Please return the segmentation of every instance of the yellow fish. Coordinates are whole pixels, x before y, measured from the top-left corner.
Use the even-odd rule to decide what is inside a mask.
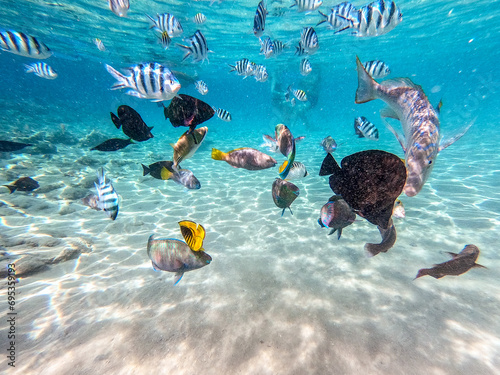
[[[203,241],[205,237],[205,230],[203,226],[192,221],[185,220],[178,222],[180,227],[181,233],[188,246],[194,251],[204,251],[203,247]]]

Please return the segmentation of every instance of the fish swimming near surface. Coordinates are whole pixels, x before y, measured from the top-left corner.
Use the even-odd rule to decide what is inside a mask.
[[[155,62],[150,62],[129,67],[127,71],[130,75],[125,75],[119,72],[109,65],[105,64],[106,70],[118,81],[110,88],[113,90],[125,88],[131,88],[126,93],[129,95],[145,99],[149,99],[155,102],[170,100],[176,96],[181,86],[179,82],[172,72],[167,67]]]
[[[125,105],[120,105],[117,110],[117,116],[111,112],[110,113],[112,121],[116,127],[118,129],[122,128],[124,134],[130,138],[134,140],[139,142],[146,141],[154,137],[150,130],[154,127],[148,127],[142,119],[138,112],[129,106]]]
[[[288,174],[287,173],[286,179],[287,181],[301,179],[309,175],[309,174],[304,164],[300,162],[294,161],[292,164]]]
[[[365,69],[372,77],[372,78],[377,79],[383,78],[390,74],[390,69],[388,65],[381,61],[377,60],[372,60],[374,61],[369,61],[364,63],[363,65]]]
[[[405,209],[403,203],[399,199],[395,201],[392,216],[394,218],[405,218]]]
[[[111,11],[120,17],[126,17],[130,6],[129,0],[108,0],[108,4]]]
[[[51,79],[55,79],[59,76],[58,75],[51,66],[43,62],[37,62],[39,63],[35,63],[28,65],[25,64],[25,72],[28,73],[33,73],[37,76],[43,78],[53,80]]]
[[[4,141],[0,140],[0,152],[9,152],[21,150],[25,148],[26,147],[32,146],[32,144],[20,143],[21,142]]]
[[[318,224],[322,227],[332,228],[329,234],[330,236],[338,230],[338,239],[340,239],[342,233],[342,229],[350,225],[355,221],[356,215],[353,210],[342,197],[338,195],[333,195],[324,206],[323,205],[320,211],[320,217],[318,220]]]
[[[12,30],[0,30],[0,50],[22,56],[39,59],[46,59],[52,55],[50,48],[36,38],[26,34]]]
[[[291,214],[294,215],[290,207],[293,202],[299,195],[299,189],[297,186],[290,182],[278,178],[273,182],[272,189],[272,194],[273,200],[277,207],[282,208],[282,217],[287,207],[289,209]]]
[[[190,128],[186,133],[188,134],[192,133],[196,127],[198,125],[208,120],[214,116],[215,112],[211,106],[201,100],[185,94],[180,94],[172,99],[172,100],[168,107],[164,107],[164,113],[165,119],[169,119],[170,123],[175,127],[185,126]]]
[[[207,133],[208,129],[207,127],[203,127],[196,129],[189,134],[184,133],[175,144],[170,144],[173,148],[174,152],[173,157],[174,166],[178,167],[181,162],[193,156],[198,149],[205,138]]]
[[[330,136],[328,136],[322,140],[320,144],[323,148],[325,152],[330,153],[334,152],[337,148],[337,144],[336,141]]]
[[[376,141],[379,139],[379,132],[375,125],[368,120],[363,115],[359,117],[355,118],[354,124],[355,134],[360,138],[365,138]]]
[[[406,78],[402,78],[384,81],[379,85],[366,71],[358,57],[357,58],[358,84],[355,103],[363,103],[378,99],[382,100],[389,106],[380,113],[384,116],[399,119],[403,129],[404,135],[400,134],[388,124],[389,129],[393,132],[399,141],[405,153],[405,162],[408,175],[404,191],[407,196],[414,196],[419,193],[429,176],[434,165],[438,153],[462,137],[470,127],[472,123],[467,126],[463,131],[452,138],[444,142],[440,138],[440,126],[438,115],[421,88],[410,80]]]
[[[209,92],[207,84],[203,81],[201,80],[199,80],[195,82],[195,87],[198,92],[202,95],[205,95]]]
[[[197,29],[193,36],[185,40],[190,43],[188,46],[180,44],[176,45],[183,50],[184,50],[185,54],[182,60],[184,61],[188,56],[192,56],[194,62],[202,62],[206,59],[208,62],[208,53],[210,52],[214,53],[208,47],[206,39],[202,32]]]
[[[14,193],[16,191],[23,191],[30,192],[36,189],[40,186],[38,182],[32,178],[30,177],[22,177],[17,180],[11,184],[7,185],[2,185],[6,187],[10,190],[10,194]]]
[[[235,149],[226,153],[212,147],[212,153],[211,155],[212,159],[225,161],[235,168],[241,168],[249,170],[260,170],[274,167],[277,163],[275,159],[268,155],[252,148],[246,147]]]
[[[294,4],[289,7],[291,8],[297,6],[297,11],[300,12],[309,12],[315,10],[321,6],[323,2],[322,0],[294,0]]]
[[[119,199],[117,194],[110,180],[106,179],[104,169],[100,168],[97,172],[98,182],[94,182],[94,183],[98,198],[98,206],[101,210],[105,211],[108,216],[113,220],[115,220],[118,214],[119,208]]]
[[[265,2],[264,0],[263,0],[259,2],[254,18],[254,22],[253,31],[255,36],[260,38],[263,34],[265,27],[266,17],[268,13]]]
[[[166,33],[169,38],[177,37],[183,33],[183,29],[180,23],[176,17],[172,14],[168,13],[161,14],[157,14],[156,18],[151,17],[153,16],[146,15],[152,23],[151,27],[161,34]]]
[[[155,239],[152,234],[148,239],[147,248],[147,253],[152,263],[153,269],[157,271],[159,270],[171,272],[175,272],[174,286],[180,281],[184,273],[190,271],[198,269],[210,264],[212,258],[208,254],[201,250],[195,251],[188,246],[185,242],[175,239]]]
[[[94,150],[106,152],[112,152],[117,151],[126,147],[131,144],[133,144],[131,140],[132,139],[124,139],[115,138],[104,141],[103,143],[102,143],[90,149],[90,150]]]
[[[197,13],[194,17],[193,21],[197,24],[202,24],[206,22],[206,16],[202,13]]]
[[[221,108],[217,108],[213,107],[212,108],[215,112],[217,114],[218,118],[224,121],[228,122],[232,121],[232,115],[227,111]]]
[[[487,268],[477,263],[476,262],[480,252],[477,246],[470,244],[464,247],[459,254],[448,252],[452,256],[451,260],[438,264],[431,268],[419,270],[415,279],[427,275],[431,276],[437,279],[450,275],[457,276],[462,274],[468,271],[472,268]]]

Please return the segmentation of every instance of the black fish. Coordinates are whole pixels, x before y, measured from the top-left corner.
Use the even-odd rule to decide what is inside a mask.
[[[138,112],[137,112],[132,108],[126,105],[123,105],[118,108],[117,112],[118,116],[117,116],[110,112],[111,118],[118,130],[122,126],[123,133],[132,139],[139,142],[146,141],[151,138],[153,138],[153,134],[151,132],[152,127],[148,127],[142,119]]]
[[[38,188],[39,186],[38,182],[33,179],[30,177],[22,177],[20,178],[10,185],[2,185],[9,189],[11,195],[15,190],[22,191],[32,191]]]
[[[174,97],[168,107],[164,107],[164,111],[165,119],[169,119],[172,125],[175,127],[185,126],[190,128],[185,134],[190,134],[196,127],[196,126],[208,120],[213,117],[215,112],[211,106],[204,102],[196,98],[183,94],[179,94],[179,97]]]
[[[133,144],[131,140],[132,139],[122,139],[114,138],[105,141],[97,146],[96,146],[90,149],[92,150],[105,151],[116,151],[122,149],[131,144]]]
[[[31,146],[33,145],[31,144],[27,144],[15,142],[7,141],[1,141],[0,139],[0,152],[7,152],[20,150],[26,147]]]
[[[162,180],[161,173],[162,168],[166,168],[167,170],[172,171],[173,169],[173,165],[174,165],[173,161],[160,161],[152,164],[148,166],[141,164],[143,168],[143,176],[145,176],[149,174],[153,177]]]

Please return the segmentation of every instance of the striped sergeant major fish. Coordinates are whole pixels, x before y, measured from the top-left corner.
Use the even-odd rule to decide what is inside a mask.
[[[298,45],[297,47],[296,45],[296,50],[295,55],[301,56],[307,54],[307,52],[304,48],[301,40],[300,42],[299,40]]]
[[[262,36],[265,28],[266,15],[268,14],[264,0],[263,0],[259,2],[254,19],[254,24],[253,29],[254,35],[258,37]]]
[[[153,28],[161,34],[167,32],[169,37],[176,37],[183,33],[183,29],[180,23],[177,18],[173,15],[169,13],[164,13],[162,14],[157,14],[156,19],[146,14],[146,15],[151,21],[153,23],[150,28]]]
[[[42,78],[49,79],[53,79],[57,78],[58,74],[54,71],[52,67],[43,62],[37,62],[39,63],[35,63],[28,65],[25,64],[25,72],[28,73],[33,73],[38,76]]]
[[[308,59],[307,58],[303,58],[300,63],[300,74],[304,76],[308,75],[312,70],[311,65]]]
[[[289,7],[291,8],[297,5],[297,11],[300,12],[309,12],[315,10],[321,6],[323,2],[322,0],[294,0],[294,4]]]
[[[256,65],[254,69],[253,75],[257,82],[265,82],[268,78],[268,74],[266,66],[262,65]]]
[[[286,44],[278,40],[274,40],[273,43],[273,55],[276,56],[280,55],[284,50],[287,46]]]
[[[285,98],[288,98],[287,102],[290,98],[290,93],[292,93],[298,100],[303,102],[307,101],[307,96],[305,92],[303,90],[299,89],[293,89],[291,85],[287,88],[287,93],[285,94]]]
[[[104,170],[102,167],[97,171],[98,181],[94,183],[97,193],[98,200],[97,207],[105,211],[108,216],[113,220],[115,220],[118,214],[119,208],[119,201],[118,196],[110,180],[106,180]]]
[[[317,50],[319,48],[318,39],[317,35],[313,27],[304,27],[301,34],[301,37],[299,46],[303,46],[302,47],[307,54],[314,54]]]
[[[118,81],[112,86],[111,90],[126,88],[130,88],[126,94],[145,99],[150,99],[154,102],[158,102],[166,100],[171,100],[177,93],[181,86],[179,82],[172,72],[167,67],[155,62],[150,62],[129,67],[127,71],[129,75],[125,75],[119,72],[109,65],[105,64],[106,70]]]
[[[206,58],[208,62],[208,53],[214,51],[209,50],[206,39],[200,30],[196,30],[193,36],[185,40],[191,44],[188,46],[177,44],[177,45],[186,52],[183,58],[184,61],[188,56],[192,55],[194,62],[203,62]]]
[[[319,11],[320,15],[324,17],[317,25],[328,22],[328,29],[334,30],[343,29],[347,27],[351,24],[350,20],[357,16],[357,11],[355,7],[351,3],[347,2],[342,2],[331,9],[331,13],[327,15]]]
[[[221,108],[212,107],[215,112],[220,119],[224,121],[229,122],[233,119],[232,118],[231,114],[227,111]]]
[[[246,76],[243,78],[245,78],[254,74],[254,70],[256,65],[255,63],[249,61],[246,57],[242,59],[235,62],[235,65],[232,65],[228,64],[231,69],[229,72],[231,72],[236,71],[237,75],[241,75]]]
[[[387,123],[388,128],[396,137],[404,150],[407,173],[406,183],[403,190],[407,196],[414,196],[419,193],[429,176],[435,163],[438,152],[449,146],[462,137],[470,127],[472,123],[463,130],[445,142],[441,140],[439,119],[436,111],[431,104],[420,86],[416,85],[409,78],[402,78],[384,81],[380,85],[366,71],[358,57],[357,58],[358,86],[355,99],[355,103],[363,103],[378,99],[382,100],[389,106],[381,112],[382,117],[388,117],[398,119],[402,124],[403,136]]]
[[[108,4],[111,11],[120,17],[126,17],[128,11],[130,7],[129,0],[108,0]]]
[[[195,82],[195,87],[198,92],[202,95],[205,95],[209,92],[207,84],[203,81],[201,80],[199,80]]]
[[[52,55],[52,51],[43,43],[36,38],[25,34],[24,33],[11,30],[6,31],[2,30],[0,33],[0,49],[6,52],[9,52],[17,55],[39,59],[46,59]]]
[[[363,116],[355,118],[354,125],[356,135],[360,138],[365,138],[377,141],[379,138],[379,132],[375,125],[368,120]]]
[[[194,17],[194,22],[197,24],[202,24],[206,22],[206,16],[202,13],[197,13]]]
[[[372,77],[372,78],[377,79],[382,78],[390,74],[390,69],[388,65],[381,61],[377,60],[372,60],[374,61],[369,61],[364,63],[363,65],[365,69]]]
[[[270,37],[268,37],[263,40],[259,38],[259,41],[261,46],[260,50],[260,54],[264,54],[264,55],[266,59],[272,56],[274,47],[273,43]]]

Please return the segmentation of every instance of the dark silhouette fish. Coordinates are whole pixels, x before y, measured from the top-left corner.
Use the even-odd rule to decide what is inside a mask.
[[[131,140],[132,139],[122,139],[114,138],[105,141],[97,146],[91,148],[91,150],[106,151],[106,152],[111,151],[116,151],[122,149],[131,144],[133,144]]]
[[[28,144],[15,142],[9,141],[1,141],[0,139],[0,152],[6,152],[17,151],[29,146],[32,146],[32,144]]]
[[[142,119],[138,112],[137,112],[132,108],[126,105],[121,105],[123,106],[118,107],[117,116],[110,111],[111,118],[113,122],[118,129],[122,128],[124,134],[134,140],[139,142],[146,141],[151,138],[153,138],[153,134],[151,132],[152,127],[148,127]]]
[[[173,161],[160,161],[152,164],[148,166],[141,164],[143,168],[143,176],[145,176],[149,174],[153,177],[157,179],[162,179],[161,172],[162,168],[164,167],[168,169],[168,170],[172,170],[174,163]]]
[[[10,190],[10,194],[14,193],[16,190],[19,191],[32,191],[38,188],[39,186],[38,182],[33,179],[30,177],[21,177],[13,183],[9,185],[2,185],[8,188]]]
[[[438,264],[431,268],[425,269],[420,269],[417,274],[416,278],[428,275],[438,279],[448,275],[458,276],[468,271],[472,268],[487,268],[483,266],[475,263],[480,253],[479,248],[474,245],[470,244],[465,246],[463,250],[458,254],[449,252],[452,257],[451,260]]]
[[[318,222],[321,227],[327,227],[332,228],[329,234],[330,235],[338,231],[338,239],[340,239],[342,233],[342,229],[352,224],[355,220],[356,215],[352,208],[348,205],[342,197],[338,195],[334,195],[329,200],[321,209]]]
[[[272,194],[273,200],[276,206],[283,209],[282,217],[287,207],[289,209],[291,214],[294,215],[290,207],[294,200],[298,197],[299,193],[299,188],[291,182],[287,181],[278,178],[273,182],[272,189]]]
[[[178,94],[180,95],[173,98],[168,107],[164,107],[164,111],[165,119],[169,119],[171,123],[174,127],[179,127],[181,126],[190,127],[186,134],[190,134],[196,127],[198,125],[208,120],[213,117],[215,112],[211,106],[204,102],[196,98],[183,94]]]

